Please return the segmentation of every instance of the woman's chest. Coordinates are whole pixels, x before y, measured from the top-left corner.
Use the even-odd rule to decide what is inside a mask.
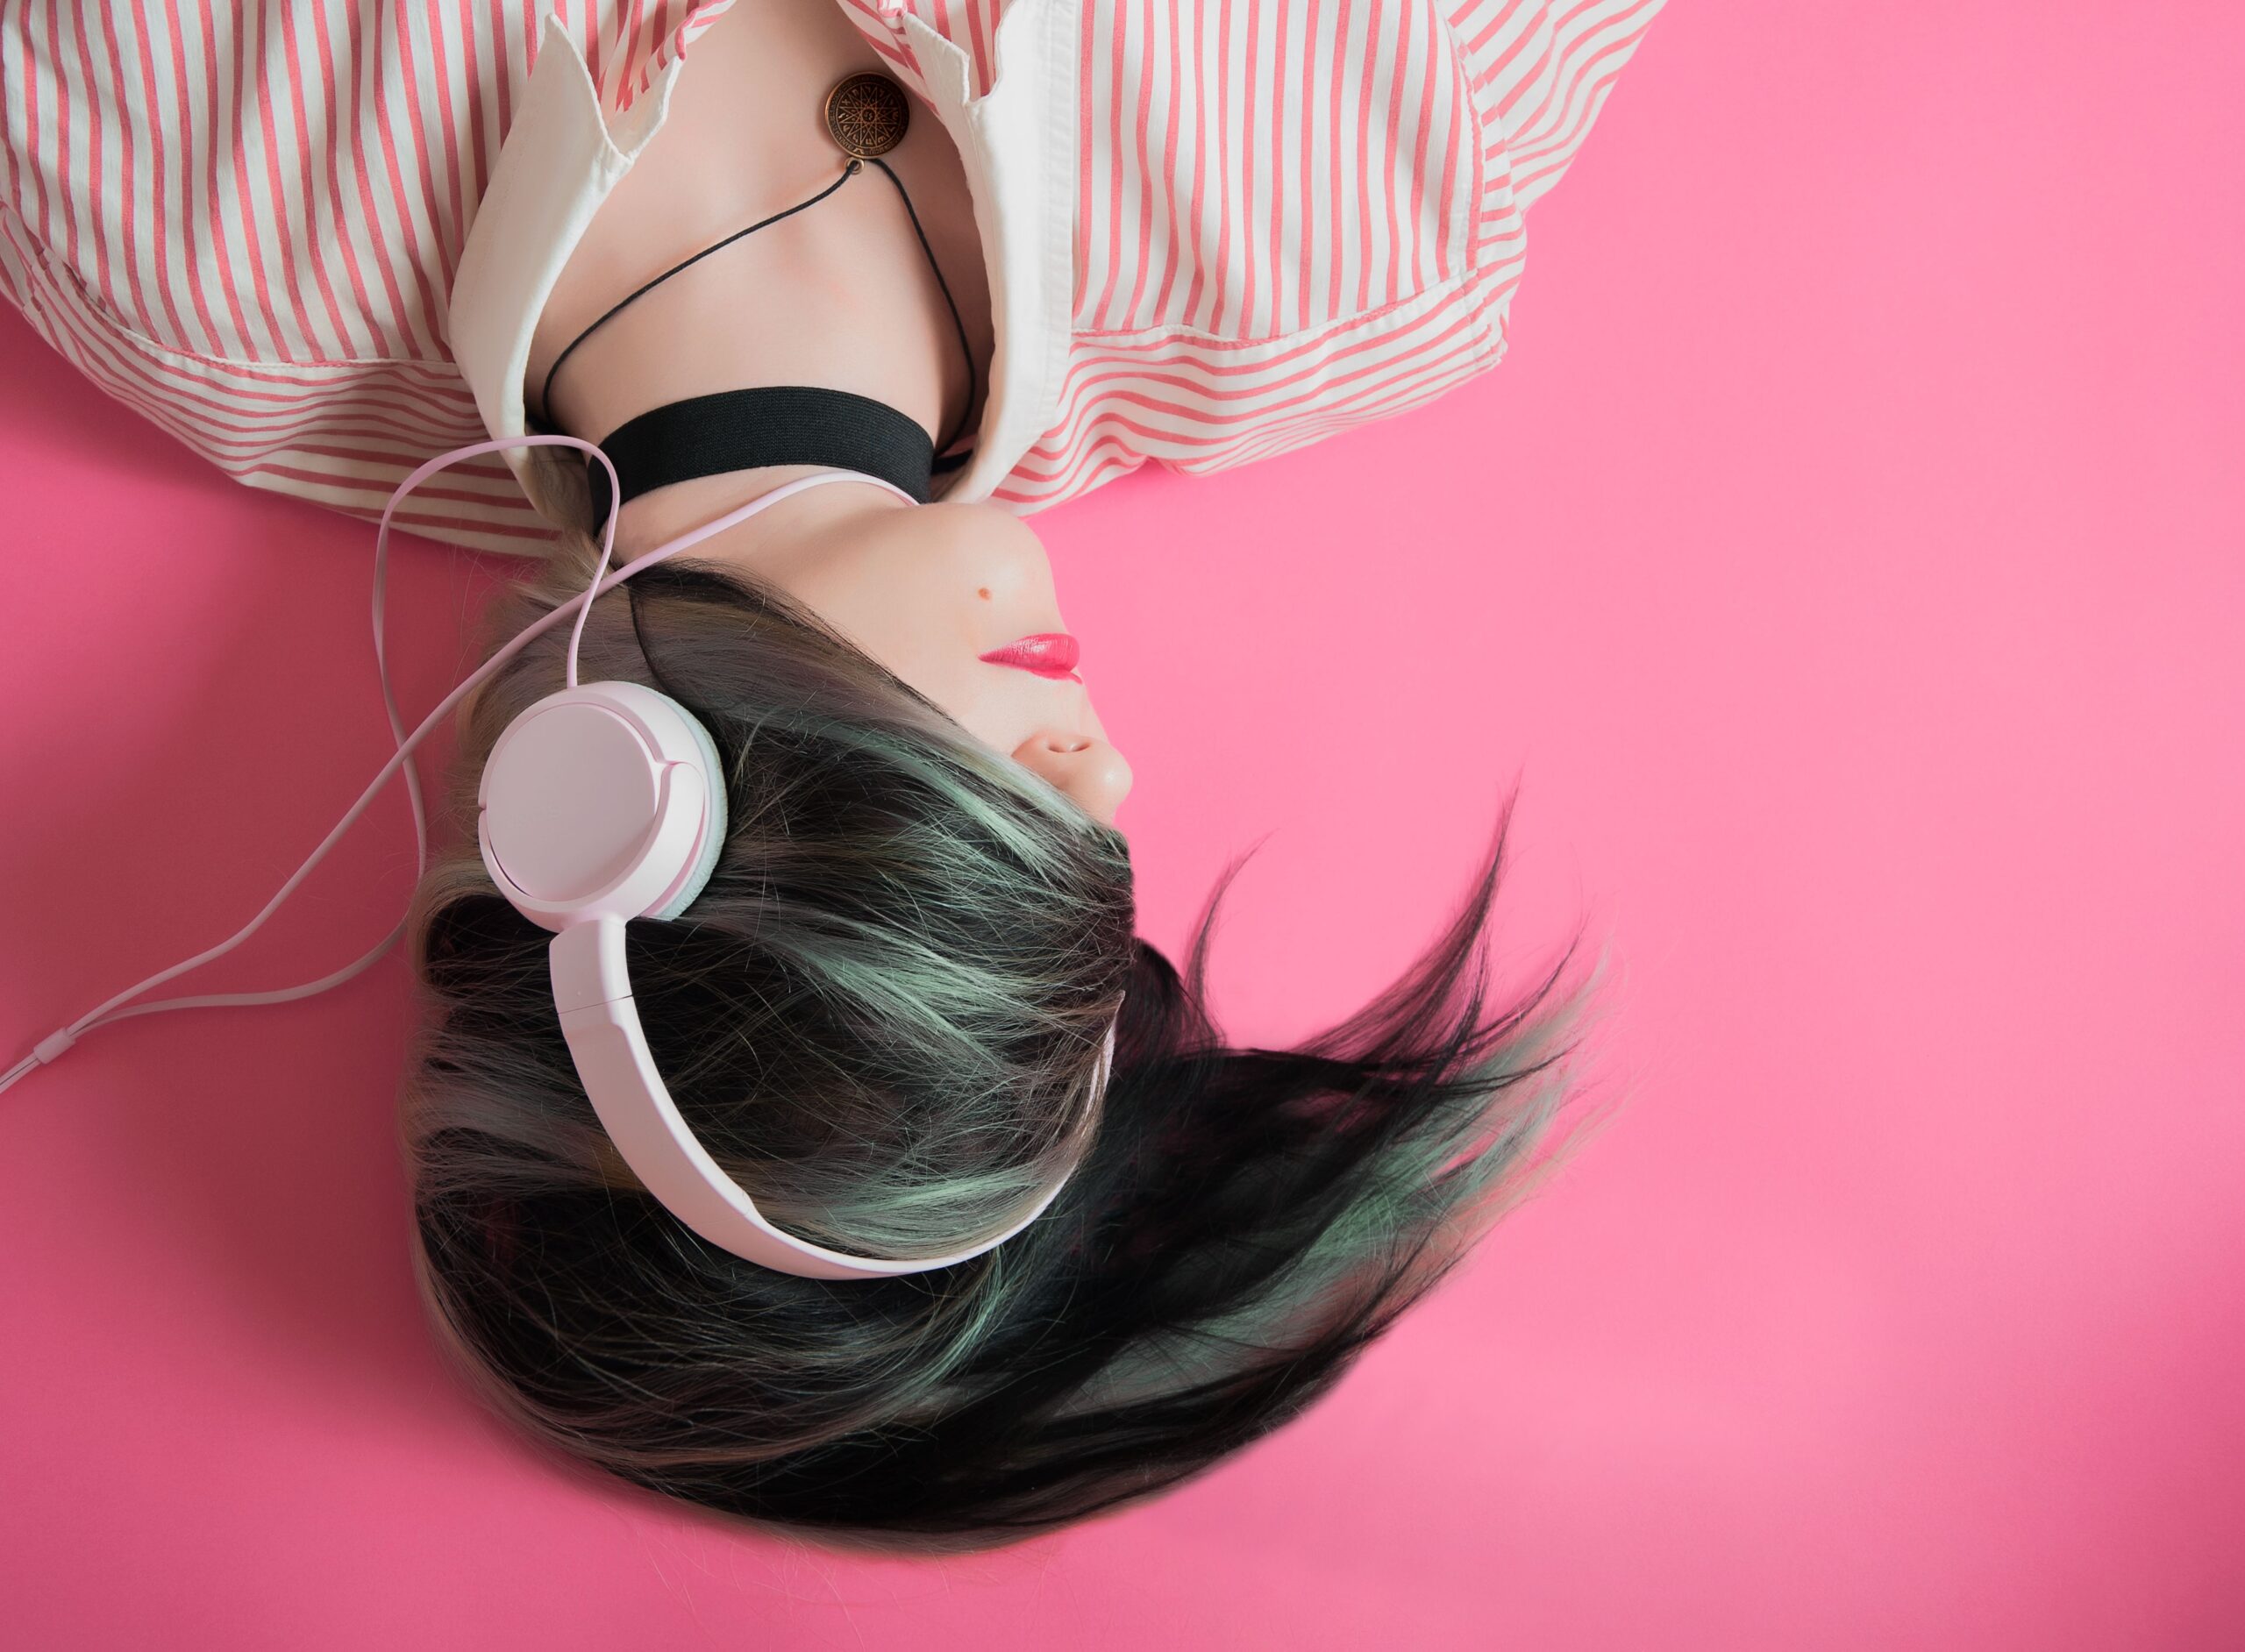
[[[966,370],[930,254],[950,288],[980,360],[992,346],[982,255],[966,178],[947,133],[925,107],[909,104],[904,138],[881,157],[893,179],[868,167],[845,178],[847,125],[830,120],[829,99],[839,83],[882,69],[881,60],[830,0],[780,0],[729,10],[692,47],[659,128],[597,209],[538,318],[526,378],[534,407],[552,366],[586,329],[652,279],[705,249],[715,249],[601,323],[554,380],[550,422],[595,436],[659,402],[761,383],[806,383],[858,392],[889,402],[936,430],[965,395]]]

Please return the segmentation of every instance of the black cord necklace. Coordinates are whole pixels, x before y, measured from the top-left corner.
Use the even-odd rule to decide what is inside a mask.
[[[967,370],[967,392],[959,423],[940,445],[946,450],[957,441],[974,406],[980,379],[964,321],[905,186],[881,157],[900,144],[909,125],[909,105],[902,88],[883,75],[862,74],[849,77],[830,90],[824,108],[827,131],[849,158],[837,179],[814,195],[701,249],[635,288],[575,336],[550,365],[540,387],[538,406],[550,415],[552,384],[561,367],[582,344],[632,303],[702,260],[830,197],[868,164],[879,168],[896,189],[949,312]],[[648,447],[657,431],[674,444],[684,415],[704,422],[724,403],[737,414],[750,397],[760,410],[842,412],[845,424],[866,424],[871,409],[892,421],[912,423],[884,405],[844,393],[802,387],[768,387],[759,391],[735,392],[672,404],[632,420],[602,443],[605,449],[623,436],[625,446]],[[693,455],[666,466],[672,454],[637,452],[633,477],[626,477],[624,495],[627,499],[667,481],[709,473]],[[822,433],[814,427],[786,433],[762,445],[735,431],[723,432],[723,450],[792,452]],[[861,429],[852,431],[885,450],[896,445],[899,432],[884,429],[868,434]],[[931,450],[926,461],[929,470],[956,468],[965,455],[937,458]],[[595,467],[596,495],[605,495],[605,473]],[[817,459],[764,459],[761,463],[827,462]],[[861,457],[843,467],[869,468]],[[901,461],[908,471],[915,467],[913,459]],[[610,449],[612,459],[626,457]],[[925,482],[913,491],[925,495]]]

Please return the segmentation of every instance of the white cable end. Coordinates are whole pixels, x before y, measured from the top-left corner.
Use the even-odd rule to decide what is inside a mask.
[[[77,1041],[75,1036],[67,1027],[56,1031],[33,1046],[31,1053],[33,1062],[41,1065],[50,1064],[75,1045]]]

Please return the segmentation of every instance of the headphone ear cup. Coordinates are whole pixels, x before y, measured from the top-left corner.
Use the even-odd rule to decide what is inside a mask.
[[[706,806],[699,851],[675,894],[647,916],[662,922],[676,918],[706,888],[724,844],[729,817],[726,776],[716,743],[702,722],[676,700],[662,695],[692,737],[699,753],[701,768],[705,782]]]
[[[479,786],[479,840],[487,868],[498,888],[526,917],[555,932],[593,919],[675,918],[706,887],[723,848],[727,815],[723,774],[714,740],[691,712],[671,697],[640,684],[607,680],[559,690],[521,712],[495,741]]]

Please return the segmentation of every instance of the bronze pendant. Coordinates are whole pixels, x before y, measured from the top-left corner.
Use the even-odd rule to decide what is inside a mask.
[[[883,155],[894,149],[905,136],[909,122],[909,105],[902,87],[886,75],[871,72],[854,75],[841,81],[829,93],[824,108],[824,121],[830,137],[845,153],[859,160]]]

